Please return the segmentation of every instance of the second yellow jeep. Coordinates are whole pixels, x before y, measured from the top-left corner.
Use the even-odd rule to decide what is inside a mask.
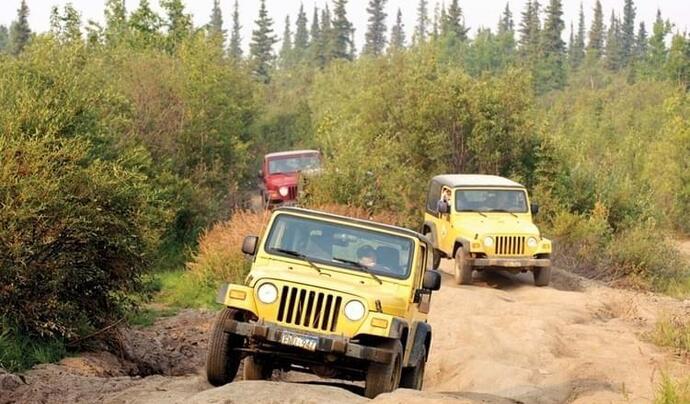
[[[433,249],[428,239],[417,232],[397,227],[299,208],[281,208],[274,211],[263,237],[246,237],[242,250],[253,260],[251,270],[244,284],[225,284],[220,291],[217,301],[224,305],[210,336],[207,364],[207,379],[215,386],[233,382],[243,359],[245,380],[268,379],[274,369],[306,371],[323,377],[365,381],[365,396],[370,397],[402,387],[421,389],[431,341],[431,327],[426,321],[432,291],[440,288],[441,276],[432,267]]]
[[[422,232],[432,240],[435,250],[435,268],[439,265],[441,258],[455,258],[454,275],[457,284],[472,284],[472,272],[499,269],[514,272],[533,272],[535,286],[545,286],[549,284],[551,276],[550,256],[552,247],[550,240],[543,238],[531,218],[538,212],[538,205],[530,204],[526,189],[522,185],[502,177],[486,175],[442,175],[432,178],[428,192],[425,219]]]

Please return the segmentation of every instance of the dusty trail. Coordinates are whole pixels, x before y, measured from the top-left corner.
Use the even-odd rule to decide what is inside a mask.
[[[450,276],[444,276],[443,289],[433,297],[430,319],[435,333],[423,392],[401,390],[376,398],[376,402],[562,403],[645,403],[651,401],[662,370],[675,375],[690,375],[690,364],[684,363],[672,353],[645,342],[643,337],[660,313],[681,311],[690,316],[690,301],[682,302],[663,297],[613,289],[558,271],[552,288],[534,288],[528,276],[493,275],[475,279],[475,286],[455,286]],[[52,402],[56,401],[130,403],[293,402],[363,402],[360,385],[321,381],[300,374],[276,375],[273,382],[237,382],[215,390],[205,382],[202,371],[207,331],[213,316],[209,313],[187,311],[173,318],[161,320],[153,328],[127,335],[128,355],[125,359],[102,353],[67,359],[58,365],[46,365],[26,373],[25,382],[0,377],[0,402]],[[129,375],[148,373],[164,374],[141,378]],[[443,270],[448,271],[452,262],[443,262]]]

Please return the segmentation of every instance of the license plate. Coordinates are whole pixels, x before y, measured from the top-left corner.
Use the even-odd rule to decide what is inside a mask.
[[[319,340],[318,337],[309,336],[297,334],[289,332],[283,332],[281,336],[280,343],[286,345],[293,346],[307,350],[311,351],[315,351]]]

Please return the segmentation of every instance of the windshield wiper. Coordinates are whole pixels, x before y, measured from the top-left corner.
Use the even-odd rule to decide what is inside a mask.
[[[320,273],[321,273],[321,270],[310,258],[303,254],[296,251],[278,248],[273,248],[272,250],[304,260]]]
[[[507,213],[511,214],[512,215],[517,218],[518,218],[518,216],[512,212],[504,209],[492,209],[488,211],[490,212]]]
[[[351,265],[356,267],[371,275],[379,284],[383,284],[382,280],[372,272],[370,271],[369,267],[366,266],[358,262],[345,259],[336,257],[332,257],[332,260],[335,261]]]
[[[458,210],[461,212],[470,212],[477,213],[484,217],[488,217],[483,212],[476,210]]]

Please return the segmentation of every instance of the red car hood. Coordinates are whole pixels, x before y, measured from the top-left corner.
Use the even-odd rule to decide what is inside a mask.
[[[269,189],[275,189],[284,186],[297,185],[299,178],[299,173],[295,172],[296,173],[281,173],[271,174],[265,178],[266,186]]]

